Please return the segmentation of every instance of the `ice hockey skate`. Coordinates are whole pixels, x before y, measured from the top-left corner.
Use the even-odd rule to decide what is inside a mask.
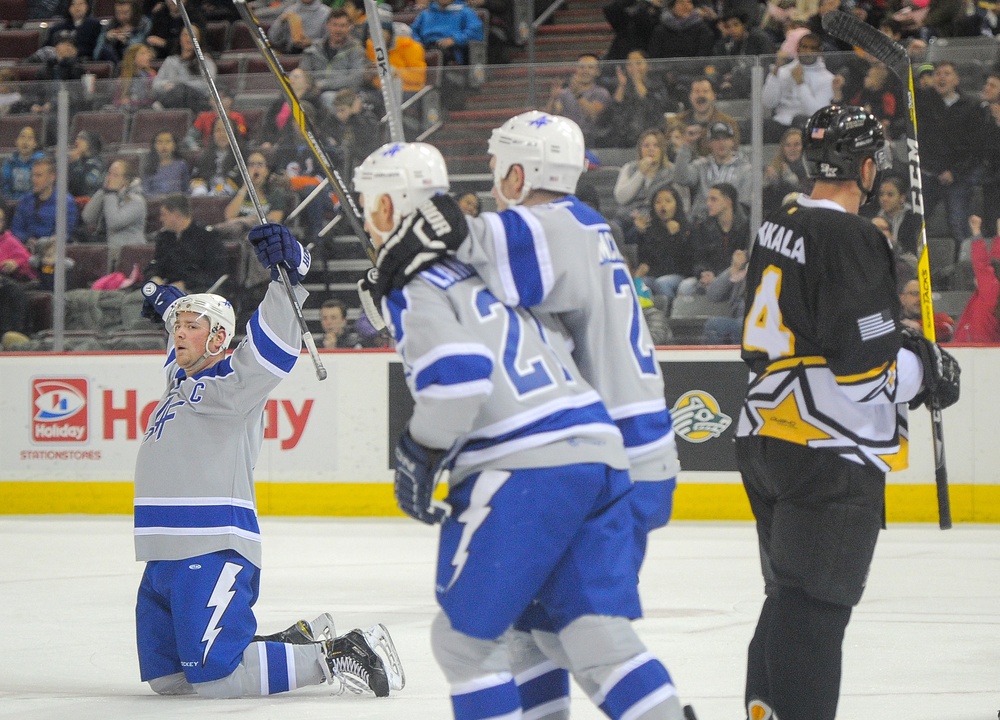
[[[338,687],[337,693],[350,692],[356,694],[372,693],[377,697],[388,697],[390,690],[401,690],[405,684],[405,678],[399,657],[387,629],[381,623],[365,630],[355,629],[343,636],[321,642],[329,671],[328,682]]]
[[[285,630],[265,636],[255,634],[253,642],[263,642],[267,641],[294,644],[307,644],[336,638],[336,634],[334,622],[330,613],[324,613],[311,622],[300,620]]]

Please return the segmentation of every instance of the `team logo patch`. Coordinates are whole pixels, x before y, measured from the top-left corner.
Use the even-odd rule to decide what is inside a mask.
[[[88,438],[88,381],[84,378],[47,378],[32,380],[32,439],[37,442],[86,442]]]
[[[679,436],[691,443],[703,443],[713,438],[720,437],[732,423],[732,418],[722,412],[716,399],[709,393],[698,390],[693,390],[679,397],[671,410],[674,432]]]

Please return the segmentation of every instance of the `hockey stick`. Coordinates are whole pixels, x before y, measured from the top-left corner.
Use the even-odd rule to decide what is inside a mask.
[[[308,147],[329,181],[343,209],[345,209],[353,231],[362,242],[370,261],[374,265],[377,253],[376,249],[365,231],[362,216],[342,179],[314,133],[311,122],[305,113],[300,102],[290,84],[288,77],[274,52],[264,31],[244,0],[234,0],[235,5],[243,21],[251,30],[251,36],[267,63],[270,70],[278,80],[291,109],[292,115]]]
[[[914,84],[911,64],[905,49],[889,37],[848,13],[836,11],[822,15],[822,25],[825,30],[839,39],[863,50],[881,62],[906,85],[909,120],[907,131],[907,162],[909,167],[910,199],[913,212],[921,218],[918,249],[918,274],[923,332],[928,341],[936,341],[930,270],[923,199],[920,160],[918,148]],[[935,464],[935,473],[940,529],[947,529],[952,526],[941,409],[932,404],[930,409],[931,415]]]
[[[249,196],[253,202],[260,225],[269,223],[247,167],[233,129],[232,123],[224,106],[216,84],[210,72],[197,35],[182,0],[173,0],[179,8],[185,27],[190,37],[200,70],[209,88],[218,115],[223,124],[232,151]],[[317,377],[320,381],[325,380],[328,374],[319,356],[316,344],[303,316],[302,309],[295,295],[284,267],[277,265],[278,274],[293,310],[302,335],[302,339],[314,364]]]
[[[396,86],[388,59],[388,54],[379,18],[375,0],[363,0],[375,56],[375,63],[380,81],[382,95],[386,110],[391,140],[395,142],[405,142],[402,120],[402,113],[399,98],[396,92]]]

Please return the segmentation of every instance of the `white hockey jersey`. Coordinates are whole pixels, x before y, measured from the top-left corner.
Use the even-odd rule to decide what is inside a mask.
[[[663,379],[652,341],[628,271],[604,218],[572,195],[545,205],[514,208],[469,219],[470,235],[457,252],[457,258],[472,265],[493,293],[507,306],[521,306],[555,315],[569,333],[574,358],[583,376],[599,393],[621,432],[630,461],[632,479],[659,481],[675,477],[680,469],[670,414],[666,406]]]
[[[263,441],[263,410],[269,393],[292,369],[301,349],[301,332],[282,284],[272,281],[261,304],[247,325],[247,335],[227,359],[189,378],[176,362],[171,328],[165,372],[167,388],[149,420],[136,460],[134,514],[136,559],[140,561],[182,559],[232,548],[259,567],[262,560],[252,472]],[[294,289],[301,304],[308,294],[299,284]]]
[[[620,470],[629,467],[619,430],[611,420],[597,393],[582,379],[561,336],[549,343],[550,330],[525,309],[508,307],[501,303],[469,266],[449,258],[424,271],[401,290],[395,290],[383,299],[383,314],[393,332],[415,406],[408,428],[416,440],[430,447],[451,449],[452,485],[482,468],[554,467],[574,463],[603,463]]]

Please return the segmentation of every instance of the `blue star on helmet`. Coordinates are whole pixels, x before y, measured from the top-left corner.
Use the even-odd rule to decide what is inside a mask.
[[[543,115],[535,119],[530,122],[529,125],[538,128],[542,127],[550,123],[552,119],[549,115]]]
[[[392,157],[403,149],[403,145],[399,143],[395,143],[384,152],[383,155],[385,157]]]

